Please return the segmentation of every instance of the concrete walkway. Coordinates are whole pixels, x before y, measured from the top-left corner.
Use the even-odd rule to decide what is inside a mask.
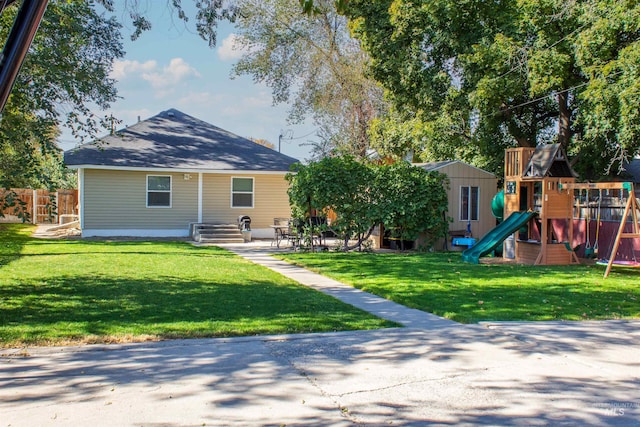
[[[279,260],[271,256],[276,250],[265,247],[238,245],[221,245],[227,249],[255,263],[266,267],[307,286],[327,294],[342,301],[382,318],[393,321],[407,327],[419,329],[436,329],[457,325],[457,323],[419,310],[409,308],[369,293],[357,289],[321,275]]]
[[[8,351],[0,357],[0,426],[355,426],[502,425],[640,426],[640,321],[517,323],[487,323],[479,325],[462,325],[394,304],[269,258],[270,248],[247,247],[230,249],[304,283],[409,327],[371,331],[220,339],[172,341],[124,345],[42,348]]]

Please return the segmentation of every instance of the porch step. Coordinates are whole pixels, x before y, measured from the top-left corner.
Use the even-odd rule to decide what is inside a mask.
[[[201,236],[199,242],[202,243],[212,243],[216,244],[235,243],[244,243],[244,239],[242,237],[238,239],[239,238],[227,238],[211,237],[207,237]]]
[[[230,239],[237,238],[242,238],[242,234],[238,231],[238,232],[227,231],[221,232],[211,232],[211,230],[207,230],[204,232],[200,232],[199,235],[201,239],[206,238],[210,238],[208,239],[214,238],[227,239],[232,238]]]
[[[192,224],[191,236],[194,241],[204,243],[243,243],[244,240],[241,232],[236,224]]]

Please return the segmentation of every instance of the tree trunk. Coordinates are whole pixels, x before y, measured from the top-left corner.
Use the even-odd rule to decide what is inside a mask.
[[[571,136],[571,132],[570,127],[571,124],[570,111],[568,107],[568,92],[564,91],[559,93],[558,94],[559,115],[558,124],[558,141],[562,146],[566,150],[569,144]]]
[[[314,239],[313,241],[314,233],[314,225],[312,219],[312,209],[311,198],[309,198],[308,201],[308,218],[310,237],[310,243],[311,251],[313,254],[314,250]]]
[[[345,245],[344,250],[346,251],[350,251],[355,249],[359,247],[366,240],[370,237],[376,225],[372,225],[367,232],[363,235],[361,234],[358,238],[358,239],[357,243],[351,246],[348,245],[349,239],[349,237],[345,237]]]

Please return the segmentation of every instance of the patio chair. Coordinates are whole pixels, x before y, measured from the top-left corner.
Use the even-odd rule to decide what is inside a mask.
[[[293,249],[298,247],[300,243],[301,233],[302,235],[302,229],[300,220],[294,219],[290,219],[288,225],[286,233],[286,238]]]
[[[289,218],[274,218],[274,224],[271,226],[274,230],[274,239],[271,245],[275,244],[279,248],[282,241],[286,239],[288,240],[288,236],[290,220]]]

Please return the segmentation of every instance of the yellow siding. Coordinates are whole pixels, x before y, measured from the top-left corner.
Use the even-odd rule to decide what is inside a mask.
[[[497,179],[489,173],[462,163],[457,162],[443,167],[437,171],[447,175],[449,179],[449,188],[448,192],[449,206],[449,210],[448,214],[453,220],[449,228],[451,230],[466,230],[467,226],[467,221],[460,221],[460,190],[462,186],[478,186],[480,191],[479,216],[479,221],[471,221],[472,235],[479,239],[496,226],[496,220],[491,211],[491,203],[493,198],[497,192]]]
[[[188,229],[188,223],[197,221],[197,175],[193,174],[190,180],[184,180],[183,173],[152,173],[132,171],[94,170],[89,169],[84,171],[84,185],[83,189],[84,201],[84,229]],[[146,208],[146,178],[148,174],[157,175],[172,175],[172,208]]]
[[[214,223],[235,223],[239,215],[250,215],[252,222],[250,226],[254,229],[267,229],[272,225],[275,217],[290,217],[291,213],[287,194],[288,184],[283,175],[245,175],[222,174],[218,175],[205,175],[203,179],[203,222]],[[231,184],[233,176],[240,177],[254,177],[254,208],[231,208]]]

